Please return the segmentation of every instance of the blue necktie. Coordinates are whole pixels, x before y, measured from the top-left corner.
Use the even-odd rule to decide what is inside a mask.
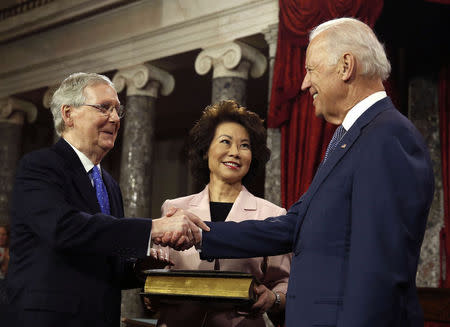
[[[109,200],[105,185],[100,174],[99,168],[98,167],[94,165],[93,169],[91,171],[91,176],[93,180],[97,198],[101,209],[101,212],[105,214],[110,214],[110,211]]]
[[[335,131],[329,144],[326,150],[325,156],[324,157],[323,162],[324,164],[330,154],[336,147],[346,132],[345,128],[341,125],[335,130]]]

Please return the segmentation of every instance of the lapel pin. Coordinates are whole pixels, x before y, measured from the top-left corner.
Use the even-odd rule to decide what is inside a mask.
[[[348,144],[342,144],[341,147],[343,149],[345,149],[347,145]]]

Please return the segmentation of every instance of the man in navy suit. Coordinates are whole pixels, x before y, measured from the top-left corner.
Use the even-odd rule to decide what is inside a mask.
[[[383,48],[370,27],[354,18],[341,18],[321,24],[311,32],[306,59],[306,74],[301,88],[313,97],[316,114],[339,126],[325,157],[309,188],[284,216],[269,218],[264,221],[247,221],[239,223],[208,223],[212,231],[202,233],[201,254],[202,259],[265,256],[293,252],[286,308],[286,323],[287,327],[326,326],[352,327],[423,326],[423,317],[416,292],[415,280],[421,245],[434,189],[434,181],[431,162],[424,140],[411,122],[396,109],[384,91],[383,82],[391,71]]]
[[[100,165],[102,158],[113,148],[124,112],[112,83],[107,77],[98,74],[78,73],[67,77],[53,96],[51,107],[57,132],[62,137],[54,146],[28,154],[20,161],[13,193],[11,226],[11,260],[7,277],[8,313],[10,321],[3,326],[69,327],[104,326],[119,326],[120,318],[121,289],[142,286],[142,282],[136,278],[133,259],[151,257],[150,240],[159,243],[162,239],[167,244],[180,249],[190,246],[201,238],[197,226],[208,228],[203,223],[186,214],[160,219],[125,218],[119,186]],[[168,260],[162,260],[163,267]],[[5,321],[2,315],[2,326]]]

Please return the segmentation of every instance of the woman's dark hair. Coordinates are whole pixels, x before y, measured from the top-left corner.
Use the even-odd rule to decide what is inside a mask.
[[[189,132],[188,147],[188,155],[191,171],[194,177],[200,182],[204,184],[208,184],[210,175],[207,156],[209,148],[215,134],[217,126],[225,122],[234,122],[243,126],[249,134],[252,154],[252,160],[247,174],[241,182],[245,185],[263,169],[270,157],[270,151],[266,144],[267,133],[262,120],[256,113],[249,111],[245,107],[240,107],[238,103],[232,100],[226,100],[206,107],[201,117]]]

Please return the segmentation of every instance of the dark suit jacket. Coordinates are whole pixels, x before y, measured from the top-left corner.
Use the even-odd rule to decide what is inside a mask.
[[[308,190],[290,209],[286,215],[261,221],[249,221],[238,223],[209,223],[212,231],[203,233],[201,258],[225,257],[229,258],[272,255],[293,251],[293,256],[287,296],[286,321],[288,327],[319,326],[335,326],[344,327],[423,326],[423,319],[416,292],[415,281],[419,254],[434,188],[434,180],[430,158],[423,140],[414,126],[396,110],[389,99],[385,98],[370,107],[352,126],[323,166],[319,168]]]
[[[68,326],[119,326],[120,317],[120,289],[127,287],[138,287],[138,282],[134,275],[129,257],[145,257],[151,228],[151,220],[123,218],[123,209],[121,193],[118,185],[107,172],[103,169],[103,179],[108,192],[112,216],[102,214],[91,182],[80,160],[68,143],[61,139],[53,147],[28,154],[20,161],[13,193],[11,217],[11,258],[7,280],[7,288],[10,305],[11,326],[28,326],[45,327]]]

